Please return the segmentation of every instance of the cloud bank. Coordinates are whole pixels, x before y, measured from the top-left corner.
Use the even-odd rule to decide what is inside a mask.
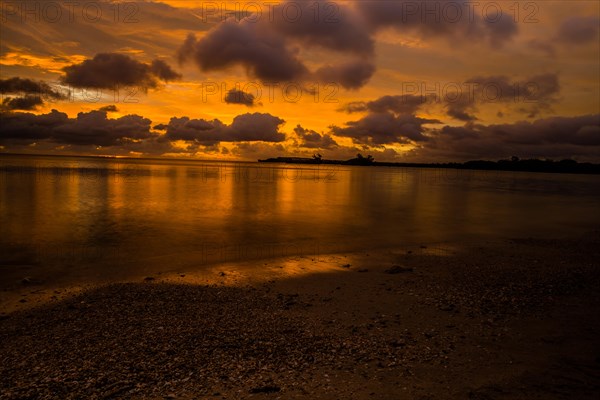
[[[506,158],[515,155],[522,157],[583,158],[597,161],[600,148],[600,114],[571,117],[552,117],[509,124],[496,124],[486,125],[470,122],[462,126],[436,126],[440,122],[421,118],[414,114],[383,111],[379,107],[390,99],[371,102],[373,110],[358,120],[349,122],[343,127],[332,127],[330,133],[320,133],[297,124],[290,136],[281,131],[284,119],[265,113],[249,113],[236,116],[230,125],[217,120],[193,119],[186,117],[172,117],[168,124],[158,124],[152,129],[150,119],[137,115],[128,115],[117,118],[109,118],[103,109],[78,114],[74,119],[56,110],[40,115],[24,112],[0,112],[0,145],[30,147],[35,144],[86,148],[90,151],[110,147],[117,154],[125,154],[130,151],[145,154],[194,153],[205,150],[217,154],[226,154],[230,151],[223,144],[233,145],[232,154],[260,155],[309,155],[318,150],[329,158],[350,158],[358,152],[373,154],[381,160],[398,161],[439,161]],[[412,150],[400,153],[389,146],[404,144],[412,146]],[[355,146],[340,145],[338,138],[351,138]]]
[[[55,143],[66,144],[104,146],[114,146],[125,142],[150,138],[154,135],[150,130],[151,120],[137,115],[129,115],[114,119],[109,119],[106,112],[98,110],[78,114],[76,118],[69,118],[66,114],[53,109],[50,113],[37,115],[30,113],[2,113],[0,116],[2,123],[0,130],[0,141],[4,142],[13,141],[23,141],[31,143],[40,140],[48,140]]]

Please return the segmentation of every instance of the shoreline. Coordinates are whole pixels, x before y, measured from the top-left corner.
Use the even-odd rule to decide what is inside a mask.
[[[318,264],[302,258],[293,265],[269,265],[270,271],[283,270],[248,281],[241,268],[214,272],[220,280],[206,284],[203,276],[187,272],[101,286],[36,308],[14,312],[0,319],[0,398],[192,398],[421,399],[469,398],[474,399],[566,398],[593,399],[600,385],[600,317],[596,314],[600,303],[600,234],[595,232],[585,237],[572,239],[517,239],[500,243],[473,246],[446,256],[398,250],[372,254],[330,255]]]
[[[0,317],[15,312],[29,309],[64,300],[70,295],[102,287],[112,283],[134,283],[145,282],[146,277],[157,281],[173,283],[209,285],[213,284],[240,285],[252,285],[270,280],[272,276],[279,280],[314,273],[339,272],[339,266],[351,262],[364,262],[368,260],[372,262],[388,262],[389,254],[396,252],[423,255],[452,256],[462,247],[457,243],[449,242],[411,242],[399,247],[383,247],[352,252],[344,251],[303,252],[284,256],[253,257],[247,260],[239,258],[215,257],[215,260],[194,262],[196,258],[202,261],[203,255],[177,253],[179,257],[187,260],[176,267],[167,264],[172,259],[169,255],[153,257],[143,261],[137,261],[136,264],[148,263],[145,269],[134,264],[132,271],[113,275],[109,273],[105,277],[98,265],[85,266],[88,271],[83,275],[71,277],[62,276],[55,280],[48,276],[52,269],[44,275],[17,270],[4,274],[5,282],[0,293]],[[486,238],[478,242],[470,242],[470,246],[486,243],[494,243],[502,241]]]

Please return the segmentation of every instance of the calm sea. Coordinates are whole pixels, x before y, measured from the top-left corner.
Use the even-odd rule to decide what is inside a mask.
[[[74,279],[117,276],[161,267],[168,270],[233,261],[356,251],[457,242],[462,243],[518,237],[554,237],[578,235],[600,227],[600,176],[370,167],[280,165],[276,164],[157,160],[141,160],[1,155],[0,160],[0,280],[7,282],[21,276],[60,277]]]

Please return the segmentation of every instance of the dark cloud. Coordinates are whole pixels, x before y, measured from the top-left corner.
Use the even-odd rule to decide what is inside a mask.
[[[332,126],[330,131],[337,136],[348,137],[352,138],[355,143],[375,145],[416,142],[426,141],[428,137],[423,134],[424,130],[423,124],[436,124],[441,122],[437,120],[420,118],[412,114],[405,114],[395,115],[386,111],[385,113],[370,113],[359,120],[347,122],[345,127]]]
[[[37,81],[29,79],[16,77],[5,79],[0,79],[0,94],[6,94],[19,95],[4,98],[0,106],[1,110],[34,110],[43,105],[46,100],[59,100],[67,98],[67,95],[57,90],[53,89],[50,85],[43,81]]]
[[[288,0],[276,6],[272,15],[273,19],[272,24],[275,31],[281,35],[300,42],[306,45],[320,47],[344,53],[348,53],[370,57],[374,52],[374,41],[368,28],[364,23],[361,16],[350,6],[341,2],[333,2],[329,0]]]
[[[287,48],[284,39],[272,32],[257,28],[257,23],[244,21],[238,22],[230,19],[220,24],[199,40],[193,34],[189,35],[182,46],[178,51],[179,62],[194,61],[202,71],[214,71],[237,65],[241,65],[245,67],[250,75],[264,81],[289,81],[302,78],[309,72],[305,66],[291,50]]]
[[[280,142],[285,140],[285,134],[279,132],[279,128],[285,121],[279,118],[266,113],[247,113],[235,117],[230,125],[224,124],[217,119],[210,121],[202,119],[191,119],[187,117],[176,118],[172,118],[166,128],[166,137],[172,140],[181,140],[201,143],[205,145],[215,144],[221,142],[259,141],[270,142]]]
[[[203,143],[216,143],[220,142],[220,137],[225,125],[217,119],[210,121],[202,119],[191,119],[188,117],[173,117],[166,126],[161,124],[154,129],[166,130],[166,137],[171,140],[195,141]]]
[[[449,102],[446,98],[446,111],[447,115],[455,119],[462,121],[473,121],[477,120],[477,116],[473,113],[477,111],[476,101],[474,92],[467,94],[461,92],[460,97],[452,98]]]
[[[497,21],[495,15],[489,16],[481,20],[485,34],[488,38],[491,45],[496,48],[501,48],[504,44],[506,42],[510,41],[518,32],[518,28],[517,24],[514,20],[514,17],[505,11],[502,11],[502,7],[498,7],[499,17]]]
[[[286,122],[282,119],[267,113],[255,113],[251,114],[247,113],[235,117],[232,123],[229,127],[229,133],[230,141],[254,141],[277,142],[285,141],[285,134],[279,132],[279,127]]]
[[[167,64],[160,60],[155,60],[150,64],[140,62],[125,54],[113,53],[99,53],[92,59],[86,60],[79,64],[75,64],[64,68],[65,75],[62,79],[65,83],[74,87],[106,89],[111,89],[120,86],[132,87],[153,88],[157,87],[160,81],[171,81],[182,77],[172,70]]]
[[[98,111],[92,111],[87,113],[78,113],[77,118],[71,123],[57,128],[56,130],[59,134],[59,140],[63,140],[69,143],[88,144],[92,144],[104,146],[112,146],[127,141],[145,139],[152,137],[150,130],[151,120],[137,115],[128,115],[115,119],[108,119],[106,112]]]
[[[560,90],[559,80],[557,75],[553,73],[547,73],[532,76],[522,80],[511,81],[507,76],[481,76],[468,79],[465,83],[474,85],[474,100],[483,102],[487,101],[491,102],[496,101],[520,101],[518,100],[537,102],[551,100]]]
[[[54,129],[58,127],[69,123],[69,119],[66,113],[63,113],[53,109],[50,113],[37,115],[30,113],[18,113],[6,112],[0,113],[0,143],[10,139],[23,140],[49,139],[53,137]]]
[[[256,21],[252,17],[238,21],[231,19],[223,21],[198,40],[194,34],[189,35],[177,52],[180,63],[192,61],[204,72],[220,70],[235,66],[243,66],[249,75],[266,82],[301,81],[335,82],[349,89],[355,89],[364,85],[376,71],[372,61],[374,56],[374,42],[366,25],[354,8],[344,4],[321,0],[315,1],[286,1],[273,7],[276,11]],[[335,64],[328,63],[310,71],[301,58],[300,49],[319,47],[354,58]]]
[[[326,134],[320,134],[313,130],[304,129],[301,125],[297,125],[294,129],[294,131],[300,140],[301,138],[300,146],[302,147],[314,149],[331,149],[339,146],[337,143],[330,135]]]
[[[543,102],[551,102],[555,100],[554,96],[560,93],[560,87],[558,75],[553,73],[548,73],[544,74],[540,74],[532,76],[528,79],[519,83],[522,87],[521,93],[528,101]]]
[[[526,121],[502,125],[492,125],[484,128],[489,134],[503,137],[504,142],[511,143],[533,145],[542,145],[547,143],[558,144],[568,144],[586,146],[600,146],[600,114],[575,117],[553,117],[544,119],[540,119],[530,123]]]
[[[255,161],[260,158],[266,158],[282,156],[290,156],[294,155],[286,151],[286,147],[279,143],[251,142],[243,142],[241,143],[236,143],[231,150],[231,154],[240,158]]]
[[[151,73],[153,74],[161,80],[167,82],[176,80],[181,79],[182,75],[176,72],[165,62],[161,60],[157,59],[152,61],[150,68]]]
[[[105,111],[96,110],[85,113],[79,113],[76,118],[70,118],[64,113],[53,110],[49,113],[38,115],[27,113],[2,113],[1,119],[0,136],[2,142],[11,141],[24,141],[46,140],[59,143],[78,145],[111,146],[133,141],[151,138],[153,135],[150,131],[151,120],[137,115],[129,115],[116,119],[108,119]]]
[[[99,111],[110,112],[118,112],[118,108],[114,105],[110,105],[99,108]]]
[[[2,103],[1,108],[7,110],[35,110],[39,106],[43,105],[44,101],[40,96],[34,95],[27,95],[23,97],[9,97],[4,99]]]
[[[17,77],[6,79],[0,79],[0,94],[23,94],[36,95],[39,97],[45,97],[59,100],[60,99],[66,99],[66,94],[60,92],[54,89],[45,82]]]
[[[406,95],[387,95],[373,101],[365,102],[351,102],[339,109],[349,113],[370,111],[375,113],[392,112],[398,114],[406,113],[411,114],[416,112],[420,106],[427,102],[427,97],[425,96],[413,95],[410,94]]]
[[[331,132],[338,136],[351,137],[356,144],[366,144],[378,146],[385,144],[419,142],[429,140],[424,133],[424,124],[435,124],[442,123],[438,120],[421,118],[415,115],[419,108],[430,100],[430,96],[409,95],[386,95],[372,101],[364,102],[352,102],[344,106],[339,110],[350,113],[359,112],[367,112],[367,115],[357,121],[347,122],[345,127],[331,126]]]
[[[559,28],[558,35],[559,40],[566,43],[576,45],[589,43],[597,40],[600,27],[600,18],[591,16],[587,17],[577,16],[573,16],[564,20]]]
[[[532,121],[522,121],[511,124],[504,124],[484,125],[469,123],[462,127],[455,127],[447,126],[430,132],[430,138],[416,153],[425,158],[433,159],[456,158],[460,159],[503,158],[516,154],[522,157],[539,157],[562,158],[581,156],[592,156],[596,158],[600,147],[600,114],[571,117],[553,117]]]
[[[349,103],[348,103],[339,108],[338,111],[340,111],[350,113],[364,112],[368,110],[366,103],[367,102],[359,101],[354,101]]]
[[[507,104],[519,104],[518,112],[527,113],[530,118],[536,117],[541,111],[551,111],[551,104],[557,101],[557,97],[560,92],[560,87],[558,76],[553,73],[548,73],[531,76],[525,79],[512,81],[507,76],[481,76],[467,79],[457,96],[449,95],[444,99],[447,105],[447,114],[456,119],[464,121],[474,121],[478,119],[474,114],[477,110],[477,105],[484,104],[500,103]]]
[[[517,25],[510,14],[498,12],[494,9],[486,9],[485,18],[482,17],[482,9],[479,4],[467,1],[446,0],[432,1],[396,1],[380,0],[362,1],[356,0],[355,5],[373,30],[390,27],[402,32],[415,32],[425,39],[439,37],[444,38],[453,44],[462,42],[487,40],[493,47],[500,47],[518,33]],[[472,12],[474,6],[480,7]]]
[[[358,89],[366,84],[375,72],[375,66],[369,61],[363,61],[359,60],[338,65],[327,65],[319,68],[315,73],[318,81],[326,83],[336,83],[347,89]]]
[[[231,89],[227,93],[224,99],[226,103],[231,104],[240,104],[245,105],[252,108],[255,104],[255,97],[253,94],[245,92],[241,90]]]

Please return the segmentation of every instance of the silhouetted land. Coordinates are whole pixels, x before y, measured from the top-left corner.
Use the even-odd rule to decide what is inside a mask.
[[[569,159],[559,160],[521,159],[514,157],[509,160],[490,161],[486,160],[475,160],[462,163],[453,162],[445,163],[408,163],[378,162],[371,156],[363,156],[359,154],[356,158],[345,160],[329,160],[316,156],[311,158],[297,157],[280,157],[258,160],[260,162],[286,163],[293,164],[325,164],[371,166],[398,167],[425,168],[443,168],[458,169],[481,170],[515,171],[534,172],[592,174],[600,174],[600,164],[582,163]]]
[[[495,161],[483,160],[474,160],[461,163],[456,162],[440,163],[410,163],[378,162],[371,156],[364,156],[360,155],[355,158],[347,160],[330,160],[315,156],[311,157],[277,157],[265,159],[259,159],[258,162],[267,163],[310,164],[322,164],[393,167],[418,168],[442,168],[476,170],[514,171],[533,172],[560,173],[591,174],[600,174],[600,164],[590,163],[580,163],[571,159],[565,159],[557,161],[546,159],[519,159],[515,157],[509,160],[507,159]],[[206,162],[206,160],[199,160],[182,158],[178,159],[159,157],[130,157],[118,156],[40,154],[0,153],[0,157],[4,156],[45,157],[53,157],[62,158],[67,157],[126,160],[151,160],[162,161],[166,160],[177,161],[199,161]]]

